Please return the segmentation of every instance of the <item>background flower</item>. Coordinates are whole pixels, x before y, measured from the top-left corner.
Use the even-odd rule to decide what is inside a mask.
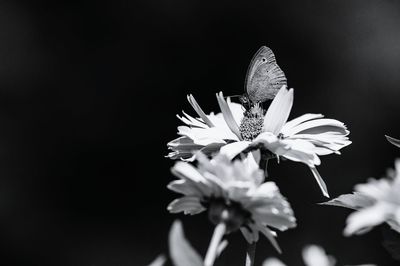
[[[257,241],[260,232],[268,238],[278,251],[281,251],[274,238],[275,234],[269,227],[283,231],[296,226],[295,219],[290,205],[280,193],[274,182],[264,182],[264,175],[250,154],[246,159],[232,161],[224,155],[219,155],[211,160],[200,154],[195,157],[200,161],[197,168],[186,162],[177,162],[172,169],[172,173],[179,178],[169,184],[168,188],[184,196],[170,203],[168,210],[173,213],[182,212],[193,215],[208,210],[210,220],[216,224],[222,222],[226,224],[228,232],[234,231],[240,228],[244,236],[249,243]]]
[[[395,160],[395,170],[388,170],[388,177],[379,180],[371,179],[365,184],[359,184],[355,186],[355,192],[352,194],[346,194],[322,204],[328,205],[345,207],[357,210],[348,217],[346,227],[344,231],[344,235],[360,234],[370,230],[371,228],[385,222],[392,226],[390,227],[400,233],[400,159]]]
[[[303,260],[306,266],[335,266],[336,262],[335,258],[331,256],[326,254],[325,250],[321,247],[316,245],[309,245],[304,248],[302,254]],[[275,258],[269,258],[264,261],[263,266],[286,266],[281,261]],[[375,266],[372,264],[364,264],[362,265],[358,265],[361,266]]]

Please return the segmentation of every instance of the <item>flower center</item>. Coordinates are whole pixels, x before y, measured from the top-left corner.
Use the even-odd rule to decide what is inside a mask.
[[[254,105],[256,106],[252,106],[249,110],[245,111],[244,116],[242,119],[239,129],[241,135],[243,139],[247,141],[251,141],[255,138],[262,132],[264,120],[263,109],[258,105]]]
[[[222,222],[226,224],[226,232],[229,233],[235,231],[241,227],[244,223],[250,219],[251,215],[248,211],[244,210],[241,204],[234,202],[227,202],[223,199],[212,199],[210,202],[208,214],[209,218],[212,223],[216,225]]]

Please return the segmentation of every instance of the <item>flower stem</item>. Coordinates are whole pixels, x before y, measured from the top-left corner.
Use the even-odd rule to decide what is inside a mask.
[[[248,244],[246,254],[246,261],[245,266],[253,266],[254,264],[256,248],[256,242],[252,242],[254,243]],[[267,179],[268,175],[268,171],[267,170],[268,166],[268,162],[270,158],[270,157],[263,155],[262,154],[259,164],[260,169],[264,170],[264,174]]]
[[[226,231],[226,226],[224,222],[220,223],[215,227],[213,235],[208,248],[206,256],[204,262],[204,266],[212,266],[217,256],[218,250],[219,245]]]
[[[253,266],[254,264],[255,256],[256,246],[256,242],[252,242],[254,243],[248,244],[246,254],[246,266]]]

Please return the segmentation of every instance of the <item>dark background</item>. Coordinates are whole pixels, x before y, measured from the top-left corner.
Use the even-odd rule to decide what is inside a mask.
[[[218,111],[214,94],[221,90],[227,95],[242,94],[246,69],[253,54],[262,44],[271,47],[288,79],[289,86],[295,88],[295,101],[291,118],[307,112],[321,113],[345,122],[351,131],[352,146],[344,149],[341,156],[325,156],[319,169],[328,184],[331,196],[350,192],[356,183],[364,182],[370,176],[381,177],[400,151],[385,141],[384,134],[400,137],[398,118],[400,94],[400,4],[396,1],[280,1],[235,1],[146,0],[141,1],[45,2],[0,1],[0,265],[130,265],[145,266],[160,253],[168,253],[167,236],[172,221],[177,218],[183,220],[187,236],[200,253],[204,254],[213,229],[205,215],[186,217],[168,214],[165,206],[177,196],[165,188],[173,178],[168,169],[174,164],[163,156],[167,154],[166,143],[176,137],[176,127],[180,124],[175,115],[183,109],[194,115],[185,95],[192,92],[206,112]],[[289,265],[301,265],[301,248],[308,244],[319,244],[338,259],[340,265],[372,262],[381,265],[397,265],[381,245],[382,235],[379,227],[366,235],[347,238],[341,236],[349,210],[315,205],[324,200],[307,167],[295,162],[271,163],[270,173],[292,205],[298,220],[298,228],[280,234],[278,240],[284,252],[280,258]],[[244,265],[244,238],[237,233],[228,237],[230,245],[216,265]],[[257,266],[268,256],[279,256],[263,237],[257,249]]]

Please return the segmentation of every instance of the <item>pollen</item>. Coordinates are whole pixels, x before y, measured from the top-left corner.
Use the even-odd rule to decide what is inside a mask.
[[[239,128],[241,136],[242,136],[243,140],[250,141],[251,141],[255,138],[262,132],[264,120],[263,110],[259,107],[257,106],[253,106],[250,110],[246,111],[242,120]]]

